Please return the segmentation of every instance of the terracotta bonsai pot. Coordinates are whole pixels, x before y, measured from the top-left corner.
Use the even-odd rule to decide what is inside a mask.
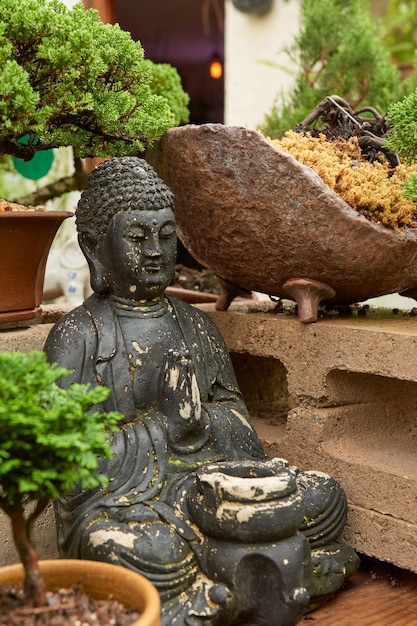
[[[234,296],[243,291],[256,291],[297,301],[301,321],[309,322],[317,320],[318,305],[322,301],[343,304],[361,302],[369,298],[397,292],[414,297],[417,293],[417,229],[409,229],[398,232],[374,223],[357,213],[325,184],[312,170],[272,145],[260,133],[243,128],[213,124],[197,126],[189,125],[168,130],[153,151],[148,152],[147,159],[175,193],[175,212],[179,235],[184,245],[197,260],[216,274],[225,289],[216,304],[218,309],[227,309]]]
[[[73,214],[69,212],[47,211],[6,211],[0,213],[0,324],[20,322],[33,319],[41,314],[40,305],[42,301],[44,276],[46,263],[50,247],[57,231],[62,222]]]
[[[96,561],[68,559],[39,561],[40,571],[49,590],[58,587],[69,587],[74,584],[80,584],[86,592],[96,599],[106,599],[109,595],[129,608],[135,609],[141,612],[140,618],[132,622],[131,626],[160,626],[160,599],[157,591],[150,581],[143,576],[123,567]],[[0,584],[15,584],[19,585],[23,583],[23,566],[19,564],[0,567]]]

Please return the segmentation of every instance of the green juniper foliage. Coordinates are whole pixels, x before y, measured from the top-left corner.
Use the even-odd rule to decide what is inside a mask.
[[[117,25],[103,24],[96,10],[84,10],[79,2],[70,11],[58,0],[0,0],[0,153],[30,159],[37,150],[63,146],[73,146],[75,157],[137,154],[141,152],[168,128],[188,120],[188,95],[183,91],[177,70],[166,64],[162,68],[145,59],[143,47]],[[27,146],[18,141],[27,133],[31,136]]]
[[[58,386],[57,381],[69,374],[68,370],[48,363],[43,352],[34,351],[28,354],[17,352],[0,352],[0,507],[8,512],[23,495],[26,500],[52,499],[67,493],[79,483],[85,488],[93,488],[105,482],[105,477],[97,473],[98,457],[109,457],[108,429],[113,430],[121,416],[118,412],[106,413],[90,410],[92,406],[101,402],[109,395],[109,389],[101,386],[89,390],[88,385],[74,384],[66,390]]]
[[[404,196],[417,203],[417,176],[415,175],[411,175],[408,179],[404,181]]]
[[[348,101],[352,108],[369,105],[385,113],[388,105],[403,96],[403,91],[399,69],[391,62],[389,48],[384,42],[378,28],[371,20],[368,1],[362,0],[303,0],[301,7],[300,30],[292,45],[284,49],[288,56],[295,64],[298,69],[293,89],[287,96],[279,95],[272,109],[266,116],[262,130],[272,138],[278,137],[288,130],[297,127],[319,102],[329,95],[338,94]]]
[[[410,163],[417,159],[417,89],[400,100],[390,106],[387,114],[387,118],[391,128],[391,132],[386,141],[388,147],[394,152],[398,153],[406,162]]]
[[[397,153],[402,160],[409,164],[417,160],[417,88],[414,91],[389,107],[387,117],[391,130],[385,142],[387,146],[392,152]],[[412,175],[404,183],[404,195],[415,202],[417,202],[417,175]]]
[[[34,351],[28,354],[17,352],[0,352],[0,507],[11,519],[13,538],[25,571],[25,587],[28,604],[42,606],[45,600],[45,590],[43,581],[39,573],[37,554],[32,538],[33,524],[52,498],[63,497],[79,484],[84,488],[95,488],[106,483],[107,478],[99,472],[99,458],[110,457],[109,435],[123,415],[116,412],[105,413],[94,410],[94,406],[104,401],[111,391],[102,385],[90,390],[88,385],[74,384],[64,390],[56,383],[71,372],[54,364],[49,364],[43,352]],[[26,506],[32,502],[32,508]]]
[[[148,59],[144,61],[149,67],[151,71],[151,79],[150,86],[153,93],[166,99],[174,116],[174,127],[189,121],[189,111],[188,106],[189,100],[189,96],[182,90],[179,76],[176,70],[170,65],[166,63],[154,63]]]

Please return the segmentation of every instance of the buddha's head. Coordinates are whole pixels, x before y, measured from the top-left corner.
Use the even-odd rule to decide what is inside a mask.
[[[98,293],[111,295],[131,301],[147,301],[159,297],[172,280],[176,256],[176,239],[173,194],[148,163],[138,157],[122,157],[103,161],[91,174],[86,187],[81,196],[76,213],[76,219],[80,245],[89,263],[93,290]]]

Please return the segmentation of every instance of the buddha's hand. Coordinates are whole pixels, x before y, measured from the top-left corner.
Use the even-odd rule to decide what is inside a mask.
[[[170,349],[166,354],[161,374],[159,399],[160,409],[167,418],[168,422],[168,434],[170,442],[176,446],[182,446],[192,445],[192,440],[200,438],[201,412],[201,400],[194,365],[189,353]]]

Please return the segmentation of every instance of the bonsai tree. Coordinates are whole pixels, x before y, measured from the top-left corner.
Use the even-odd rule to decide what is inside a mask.
[[[116,423],[122,416],[116,412],[104,413],[94,410],[94,405],[103,401],[110,392],[108,388],[101,386],[91,389],[87,385],[73,384],[67,390],[58,386],[58,381],[71,372],[54,364],[49,364],[43,352],[35,351],[28,354],[17,352],[0,352],[0,508],[10,517],[14,542],[25,570],[25,592],[28,603],[33,606],[45,605],[45,590],[38,566],[38,557],[32,536],[34,522],[45,509],[52,498],[66,495],[78,484],[85,488],[93,488],[106,483],[106,477],[98,472],[99,457],[110,457],[108,434],[116,428]]]
[[[364,0],[303,0],[301,4],[300,29],[292,44],[284,50],[298,69],[292,89],[288,95],[278,94],[276,101],[270,112],[266,114],[262,129],[270,138],[277,138],[286,131],[295,127],[313,110],[315,106],[330,94],[341,94],[352,109],[358,109],[364,106],[371,106],[380,111],[386,111],[388,106],[403,96],[404,90],[399,69],[392,61],[390,49],[377,26],[371,19],[368,2]]]
[[[96,10],[85,10],[80,3],[69,9],[58,0],[1,0],[0,12],[0,155],[9,155],[29,161],[37,151],[72,145],[75,157],[135,155],[141,153],[169,128],[188,121],[188,95],[184,92],[176,69],[167,64],[157,65],[145,59],[143,47],[118,26],[102,23]],[[83,187],[85,181],[78,166],[79,179],[67,188],[61,184],[59,193]]]
[[[399,48],[395,43],[394,30],[388,33],[371,21],[369,2],[365,0],[325,0],[318,2],[303,0],[301,7],[301,23],[300,32],[286,52],[299,68],[292,92],[276,102],[271,112],[266,116],[263,131],[279,149],[289,152],[304,164],[315,170],[327,185],[354,209],[372,221],[394,229],[415,228],[417,224],[417,143],[414,139],[414,129],[417,119],[417,91],[413,91],[417,79],[411,76],[404,80],[393,59]],[[405,22],[408,12],[401,14],[398,9],[397,26]],[[410,4],[391,0],[397,7]],[[411,95],[404,97],[406,91],[412,91]],[[387,29],[389,22],[387,18],[384,23]]]

